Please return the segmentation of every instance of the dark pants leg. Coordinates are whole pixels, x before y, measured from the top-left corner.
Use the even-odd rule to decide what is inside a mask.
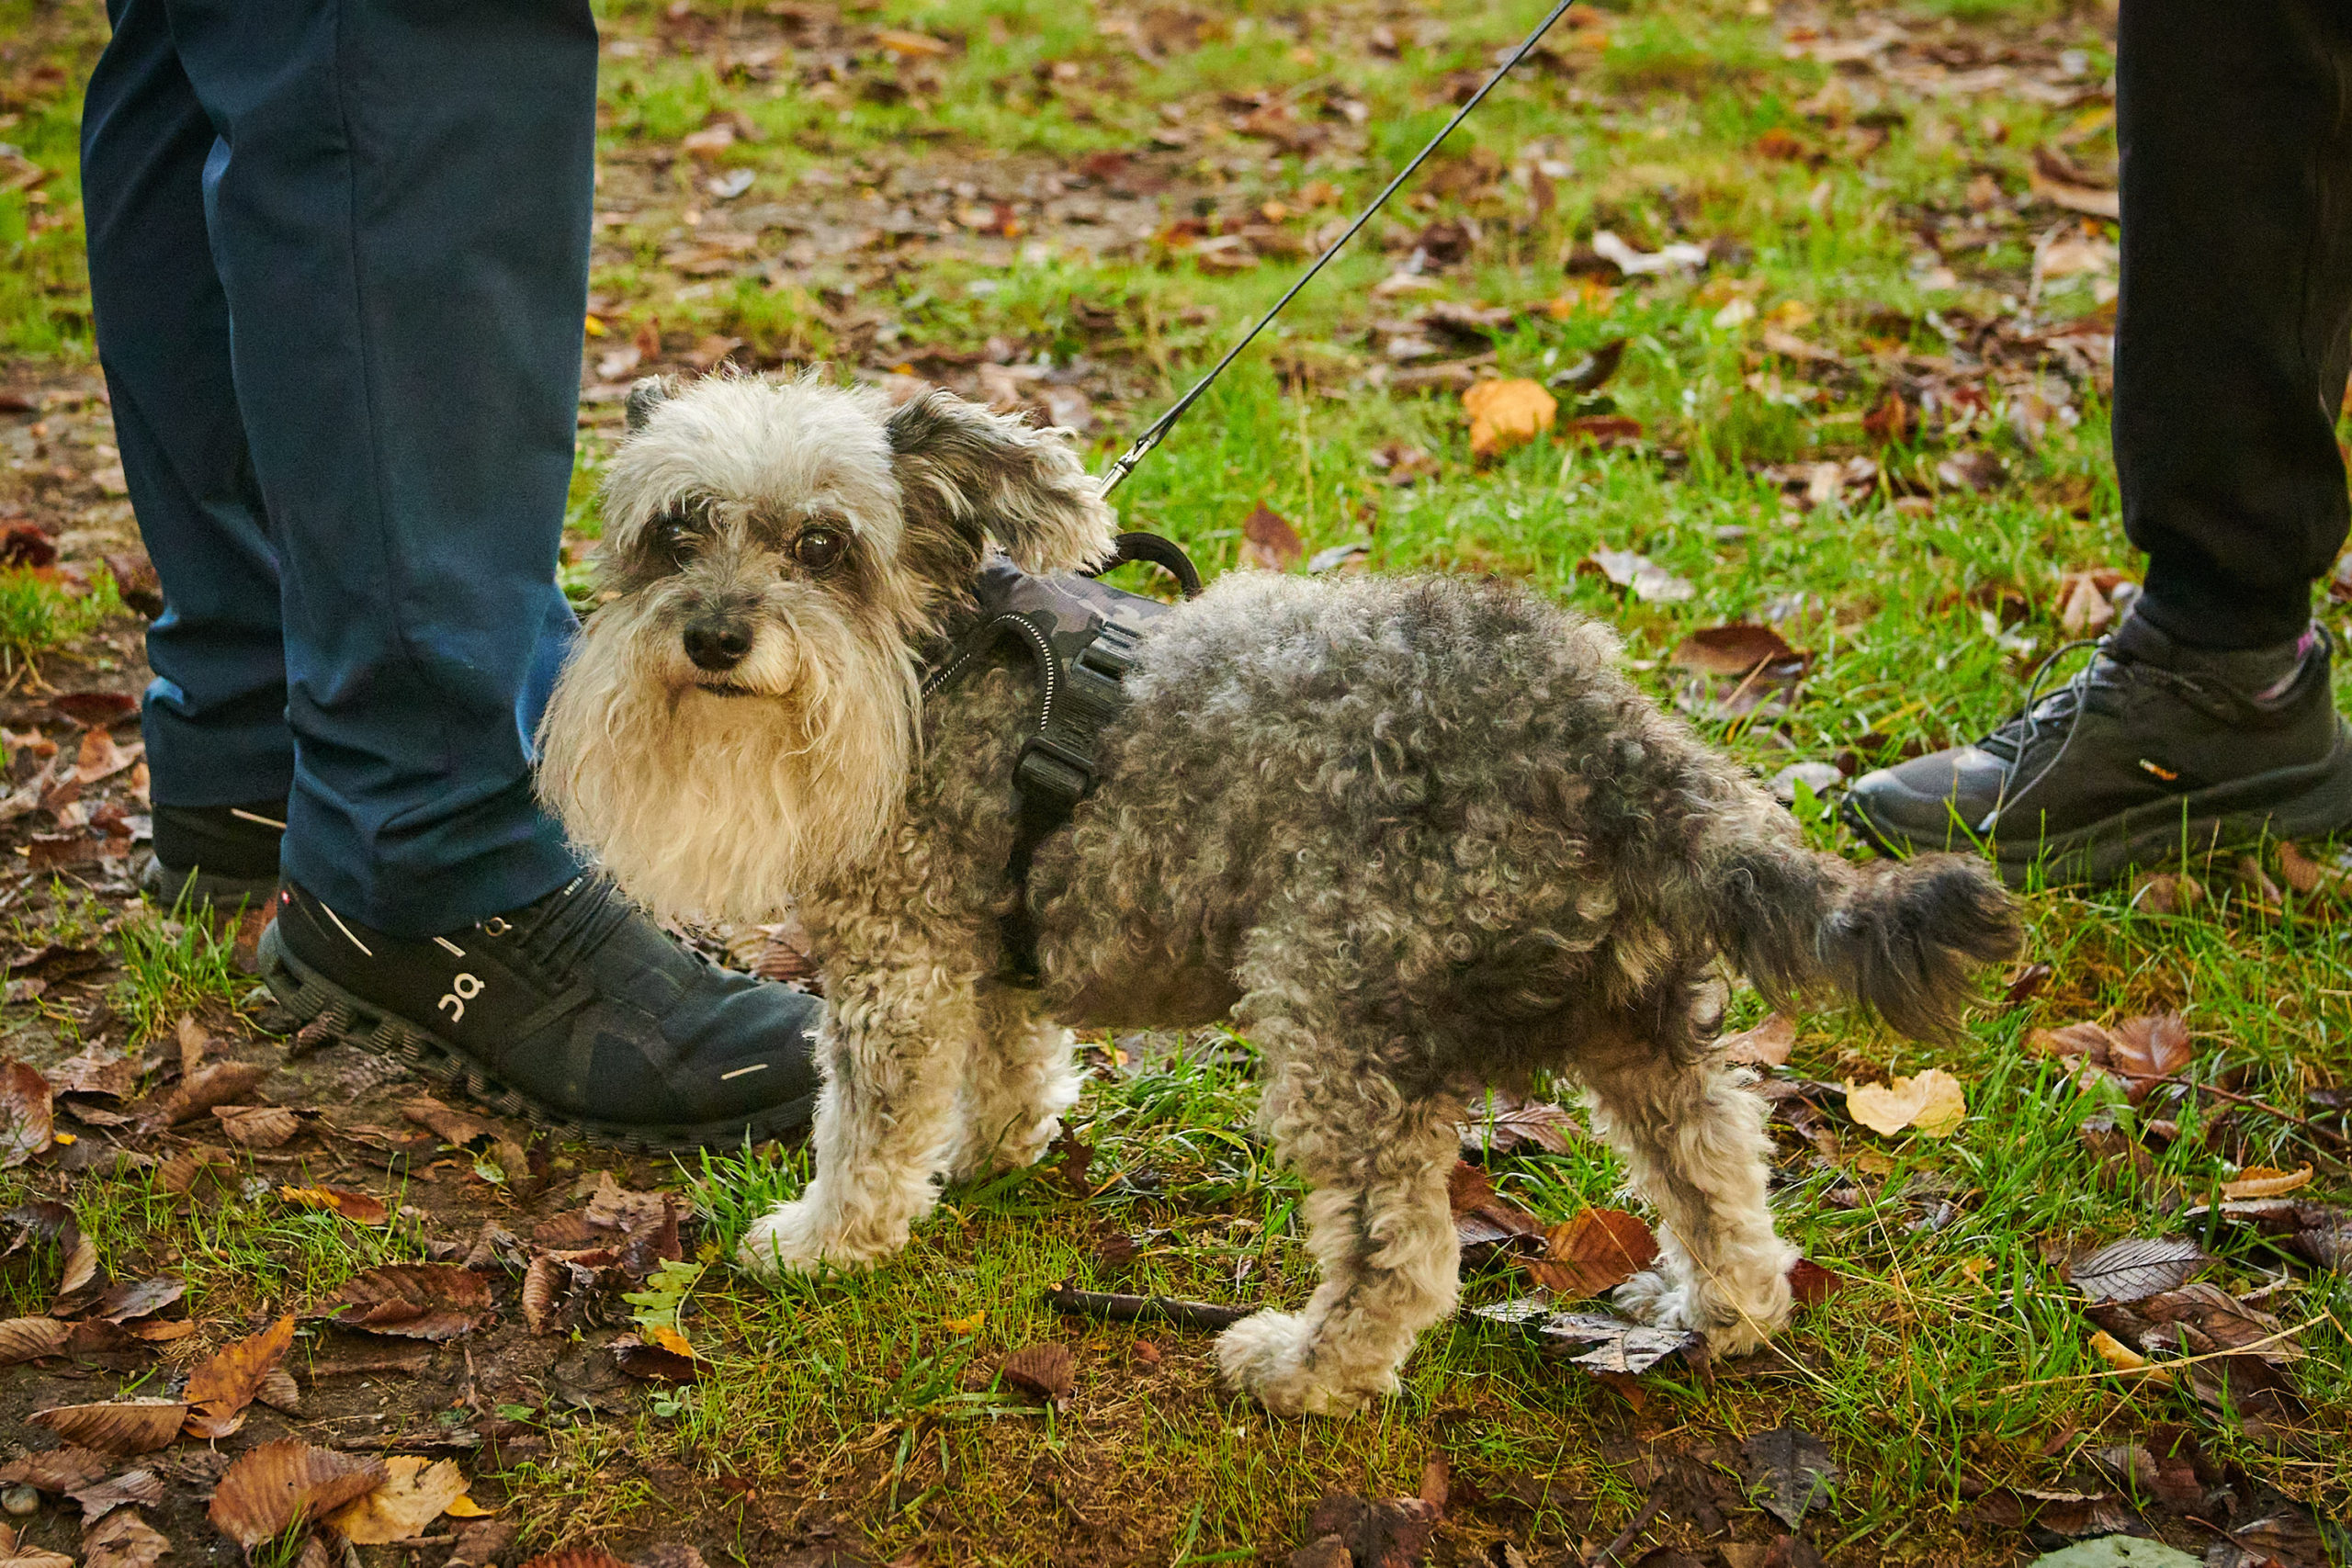
[[[2122,0],[2119,19],[2118,119],[2121,157],[2122,259],[2112,434],[2128,535],[2150,558],[2143,613],[2177,639],[2206,648],[2250,649],[2293,640],[2309,623],[2311,582],[2328,570],[2347,532],[2346,479],[2335,433],[2352,348],[2352,13],[2335,0],[2249,0],[2214,6],[2177,0]]]
[[[553,578],[571,459],[593,175],[595,38],[585,0],[236,4],[232,0],[113,0],[117,34],[91,84],[85,134],[85,181],[101,354],[122,416],[126,475],[172,611],[156,627],[148,719],[158,800],[185,806],[253,800],[291,779],[285,872],[325,902],[396,934],[440,931],[532,900],[574,874],[577,864],[530,795],[531,733],[574,624]],[[282,685],[282,729],[266,721]]]

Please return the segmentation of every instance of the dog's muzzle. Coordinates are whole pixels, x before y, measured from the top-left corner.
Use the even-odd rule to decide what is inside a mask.
[[[754,639],[752,628],[747,621],[732,615],[697,617],[686,625],[681,636],[685,653],[699,671],[713,674],[722,674],[739,665],[750,652]]]

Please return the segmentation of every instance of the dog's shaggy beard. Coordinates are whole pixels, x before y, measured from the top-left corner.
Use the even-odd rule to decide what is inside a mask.
[[[919,674],[902,640],[876,627],[857,626],[834,604],[803,605],[789,626],[773,618],[762,625],[751,656],[729,676],[746,694],[719,696],[696,688],[676,657],[677,632],[658,604],[620,600],[594,616],[557,685],[540,728],[539,791],[582,851],[596,859],[633,900],[668,919],[751,921],[773,919],[818,883],[871,856],[902,803],[912,756]]]

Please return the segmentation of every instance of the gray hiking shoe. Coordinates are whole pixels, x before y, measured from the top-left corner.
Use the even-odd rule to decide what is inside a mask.
[[[2328,636],[2316,622],[2299,641],[2273,649],[2222,652],[2187,648],[2135,613],[2101,641],[2086,668],[1978,741],[1870,773],[1852,784],[1842,807],[1844,818],[1884,853],[1980,846],[2009,885],[2021,886],[2038,863],[2049,886],[2106,883],[2133,869],[2249,844],[2260,839],[2320,836],[2352,828],[2352,734],[2333,707]]]

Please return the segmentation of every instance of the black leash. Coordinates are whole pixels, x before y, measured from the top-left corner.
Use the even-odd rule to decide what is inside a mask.
[[[1220,361],[1140,435],[1103,475],[1100,491],[1106,495],[1115,489],[1210,386],[1386,202],[1482,101],[1532,49],[1576,0],[1559,0],[1556,5],[1446,124],[1403,169],[1398,172],[1376,197],[1309,266]]]

